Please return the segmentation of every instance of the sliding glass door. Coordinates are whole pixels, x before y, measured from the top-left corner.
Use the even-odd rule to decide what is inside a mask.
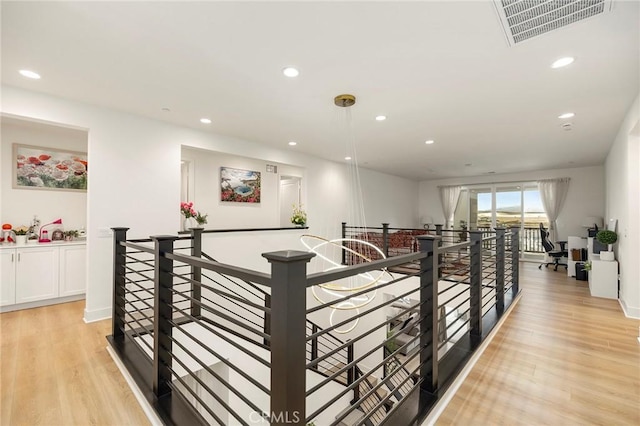
[[[468,186],[463,189],[455,214],[454,229],[460,229],[463,222],[471,230],[490,230],[496,227],[504,227],[509,228],[515,226],[520,227],[520,246],[524,256],[545,252],[541,246],[539,226],[541,222],[548,230],[548,221],[543,209],[537,184],[533,182],[520,183],[498,184],[479,186]]]

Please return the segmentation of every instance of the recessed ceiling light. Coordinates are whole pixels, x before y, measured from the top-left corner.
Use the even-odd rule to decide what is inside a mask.
[[[559,59],[552,63],[551,67],[555,69],[555,68],[559,68],[564,67],[574,62],[574,58],[572,57],[564,57]]]
[[[426,139],[425,144],[429,145],[434,143],[434,140],[427,140]]]
[[[570,118],[575,116],[575,114],[571,112],[567,112],[569,113],[565,113],[558,116],[559,119],[565,119]]]
[[[170,112],[170,108],[166,107],[162,107],[164,108],[160,109],[164,112]]]
[[[346,157],[343,158],[348,161],[352,159],[350,156],[346,156]]]
[[[382,121],[386,120],[387,117],[383,115],[379,115],[375,117],[375,120],[378,121]]]
[[[41,77],[39,74],[33,71],[29,70],[20,70],[19,72],[22,76],[33,79],[40,79]]]
[[[212,121],[210,119],[206,118],[202,118],[201,117],[200,122],[206,124],[210,124]]]
[[[296,77],[299,75],[299,71],[295,68],[291,67],[288,67],[283,69],[283,74],[288,77]]]
[[[467,167],[469,167],[473,164],[471,163],[466,163],[465,166]]]
[[[293,141],[291,141],[287,143],[289,144],[287,145],[293,146],[297,145],[297,142]]]

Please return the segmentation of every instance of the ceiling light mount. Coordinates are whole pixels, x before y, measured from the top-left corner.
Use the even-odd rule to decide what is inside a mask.
[[[334,103],[336,106],[343,107],[349,107],[353,106],[356,102],[356,98],[354,95],[346,94],[342,94],[337,96],[334,98]]]

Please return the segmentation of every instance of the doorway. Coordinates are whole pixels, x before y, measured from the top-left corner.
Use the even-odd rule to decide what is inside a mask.
[[[280,227],[292,227],[291,218],[294,206],[299,206],[301,203],[301,198],[302,178],[295,176],[288,176],[282,175],[280,178],[279,190],[280,208]]]

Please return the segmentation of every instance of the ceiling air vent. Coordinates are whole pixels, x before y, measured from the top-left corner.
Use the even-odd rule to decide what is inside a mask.
[[[597,15],[611,11],[612,0],[493,0],[509,43],[512,46],[523,41]]]

